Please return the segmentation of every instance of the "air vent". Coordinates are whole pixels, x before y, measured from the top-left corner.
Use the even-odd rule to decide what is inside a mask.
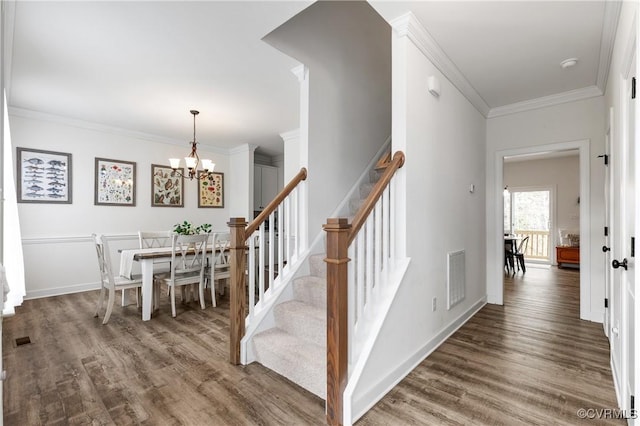
[[[24,336],[26,337],[15,338],[16,346],[19,346],[32,343],[29,336]]]
[[[465,268],[465,251],[462,250],[448,253],[447,296],[447,308],[450,309],[457,304],[464,300],[466,287]]]

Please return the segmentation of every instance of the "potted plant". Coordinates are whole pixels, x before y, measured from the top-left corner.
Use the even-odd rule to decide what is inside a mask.
[[[212,232],[211,231],[212,225],[207,223],[198,226],[194,226],[191,222],[185,220],[181,223],[175,224],[173,230],[174,233],[182,235],[208,234]]]

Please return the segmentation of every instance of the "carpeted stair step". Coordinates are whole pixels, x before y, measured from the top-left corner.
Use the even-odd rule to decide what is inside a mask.
[[[264,366],[272,370],[320,397],[326,400],[326,347],[316,345],[298,338],[278,328],[272,328],[254,336],[252,341],[257,361]]]
[[[303,276],[295,279],[293,285],[294,299],[304,302],[321,309],[326,309],[326,278],[323,278],[315,276]]]
[[[326,307],[324,310],[304,302],[296,300],[291,300],[279,304],[274,307],[274,315],[277,327],[291,334],[308,342],[321,346],[326,346]]]
[[[326,264],[324,260],[326,256],[325,252],[320,254],[316,254],[309,256],[310,275],[320,277],[326,279]]]

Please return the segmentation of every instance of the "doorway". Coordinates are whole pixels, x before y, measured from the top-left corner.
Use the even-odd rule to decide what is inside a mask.
[[[589,248],[591,247],[590,213],[589,209],[590,201],[590,152],[589,139],[573,141],[506,150],[496,152],[495,163],[494,191],[496,195],[501,194],[495,198],[495,211],[500,213],[493,218],[497,222],[496,229],[503,228],[503,195],[505,185],[504,178],[504,160],[514,156],[534,155],[544,152],[551,152],[577,150],[579,161],[579,192],[572,198],[575,203],[576,211],[579,219],[575,226],[579,229],[580,241],[580,264],[587,268],[591,265],[591,257]],[[591,312],[591,285],[589,273],[580,273],[580,319],[601,321],[603,318],[594,318]],[[504,304],[504,281],[500,279],[493,284],[495,291],[491,290],[493,303]],[[495,259],[504,259],[503,246],[503,232],[492,235]],[[492,274],[497,277],[503,276],[504,265],[500,262],[495,262]],[[550,239],[555,238],[552,231]],[[552,260],[554,254],[552,249]]]

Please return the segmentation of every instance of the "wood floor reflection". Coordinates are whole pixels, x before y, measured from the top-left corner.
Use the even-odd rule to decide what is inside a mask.
[[[8,376],[4,384],[4,425],[73,424],[224,425],[324,425],[324,401],[258,364],[237,367],[228,364],[228,297],[223,297],[218,308],[201,309],[195,303],[179,306],[177,319],[172,319],[167,299],[150,322],[142,322],[136,306],[116,307],[108,326],[92,317],[97,291],[26,301],[14,317],[3,320],[3,360]],[[578,272],[569,270],[543,270],[531,268],[506,282],[505,306],[487,305],[367,413],[358,425],[418,425],[579,424],[578,408],[615,408],[607,342],[600,325],[579,320]],[[30,336],[31,344],[16,346],[15,338]],[[591,424],[608,424],[604,419]]]

